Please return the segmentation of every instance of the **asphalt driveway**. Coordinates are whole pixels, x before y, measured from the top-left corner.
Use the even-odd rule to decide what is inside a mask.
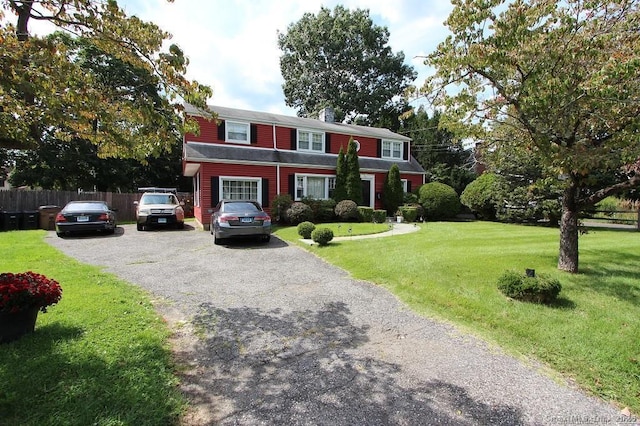
[[[195,408],[184,422],[188,424],[295,425],[423,425],[442,424],[469,425],[630,424],[612,407],[540,372],[544,369],[535,363],[519,361],[450,325],[415,315],[391,294],[372,284],[351,279],[346,273],[298,247],[290,246],[274,237],[269,244],[246,242],[216,247],[209,233],[192,229],[137,232],[134,225],[124,225],[112,236],[59,239],[50,231],[47,242],[80,261],[100,266],[132,283],[148,290],[160,311],[176,329],[176,355],[188,365],[183,377],[184,389]]]

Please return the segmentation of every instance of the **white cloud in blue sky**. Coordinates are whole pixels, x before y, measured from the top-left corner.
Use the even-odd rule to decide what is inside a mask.
[[[280,51],[277,46],[277,33],[286,31],[288,25],[299,20],[306,11],[316,15],[322,6],[333,9],[338,3],[350,9],[369,9],[371,17],[376,24],[387,27],[390,33],[389,44],[394,52],[403,51],[407,62],[412,65],[419,74],[416,84],[421,85],[428,73],[427,67],[423,65],[423,59],[419,58],[434,50],[448,34],[443,24],[452,8],[449,2],[436,0],[347,0],[343,1],[293,0],[175,0],[172,4],[162,0],[122,0],[118,3],[130,14],[134,14],[144,20],[152,21],[173,35],[171,42],[179,45],[185,52],[190,61],[188,77],[213,87],[214,95],[210,103],[224,106],[294,115],[295,111],[285,105],[279,63]]]
[[[453,6],[446,0],[328,0],[175,0],[171,2],[164,0],[118,0],[118,4],[130,15],[135,15],[145,21],[151,21],[174,36],[169,42],[180,46],[190,61],[187,77],[212,87],[214,94],[210,104],[253,110],[295,115],[295,111],[285,105],[279,62],[281,52],[277,46],[277,31],[286,32],[288,25],[297,21],[307,12],[317,14],[322,6],[332,9],[339,3],[349,9],[368,9],[375,24],[389,28],[389,44],[394,52],[402,51],[405,55],[405,62],[413,66],[418,73],[415,84],[421,86],[429,72],[420,57],[432,52],[448,33],[443,24]],[[45,26],[30,25],[38,33],[51,31]]]

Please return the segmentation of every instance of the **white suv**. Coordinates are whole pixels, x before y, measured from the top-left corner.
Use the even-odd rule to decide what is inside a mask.
[[[155,189],[154,191],[146,192],[143,194],[140,200],[135,202],[136,208],[137,231],[141,231],[146,228],[171,226],[180,229],[184,229],[184,210],[175,194],[171,192],[165,192]]]

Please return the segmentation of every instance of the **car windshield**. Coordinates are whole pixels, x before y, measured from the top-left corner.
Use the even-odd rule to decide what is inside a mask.
[[[139,204],[164,204],[177,205],[178,203],[177,199],[174,195],[170,194],[144,194]]]
[[[79,203],[74,203],[68,204],[65,208],[66,211],[71,212],[94,211],[107,211],[108,207],[104,203],[92,202],[81,202]]]
[[[231,203],[225,203],[223,208],[223,212],[228,213],[232,213],[249,212],[253,213],[262,211],[254,203],[250,202],[233,202]]]

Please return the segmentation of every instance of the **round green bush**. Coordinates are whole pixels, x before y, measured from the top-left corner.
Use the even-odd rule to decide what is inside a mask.
[[[312,222],[307,221],[300,223],[297,227],[297,231],[300,236],[305,239],[310,239],[312,233],[315,229],[315,225]]]
[[[343,221],[348,222],[355,222],[359,221],[359,213],[357,204],[351,200],[344,200],[337,203],[335,209],[335,213],[338,218]]]
[[[313,217],[313,212],[310,206],[301,202],[294,202],[287,210],[287,214],[286,212],[288,222],[294,225],[298,224],[305,221],[311,221]]]
[[[325,246],[333,239],[334,235],[332,230],[328,228],[323,228],[321,227],[314,230],[311,235],[312,240],[321,246]]]
[[[460,196],[461,203],[467,207],[480,218],[492,221],[496,219],[496,206],[498,202],[499,194],[499,176],[493,173],[484,173],[472,182],[470,182]]]
[[[438,220],[455,217],[459,213],[461,206],[459,198],[456,192],[451,186],[438,182],[432,182],[421,186],[419,190],[419,201],[424,209],[424,218],[427,220]]]
[[[534,277],[525,276],[514,271],[507,271],[498,278],[498,289],[506,296],[518,300],[539,303],[548,304],[554,301],[557,297],[561,290],[561,284],[557,279],[541,274]]]

